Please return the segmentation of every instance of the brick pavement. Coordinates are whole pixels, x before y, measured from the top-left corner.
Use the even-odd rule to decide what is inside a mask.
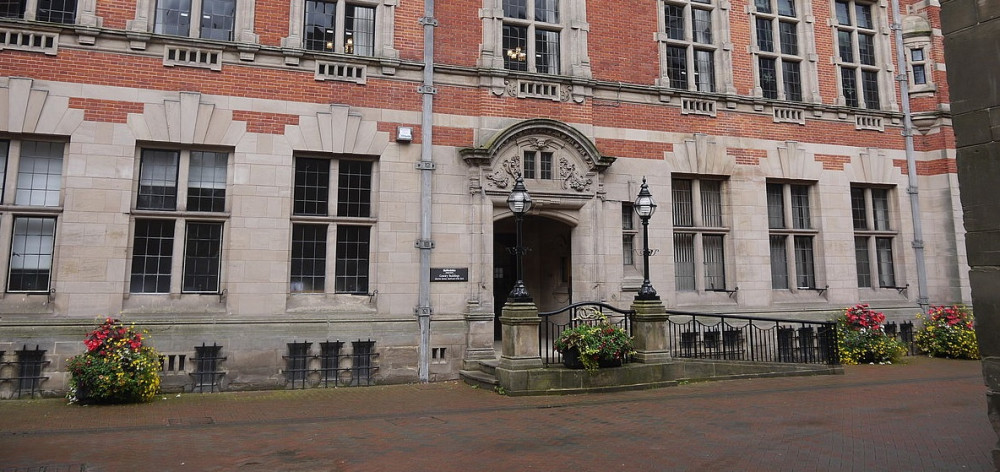
[[[548,397],[505,397],[456,382],[295,391],[168,395],[146,405],[75,406],[58,399],[0,402],[0,471],[58,470],[73,471],[423,471],[520,470],[563,471],[619,470],[642,471],[816,470],[821,471],[993,471],[990,456],[996,437],[986,419],[985,394],[979,362],[913,358],[905,365],[847,367],[845,375],[706,382],[648,391]]]

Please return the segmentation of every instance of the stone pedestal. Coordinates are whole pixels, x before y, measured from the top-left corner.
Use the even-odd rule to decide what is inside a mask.
[[[634,359],[640,363],[663,363],[672,360],[669,350],[668,327],[668,315],[661,300],[635,300],[631,306],[635,313],[632,320],[632,330],[636,352]]]
[[[500,319],[502,326],[502,350],[499,367],[508,370],[522,370],[542,367],[542,362],[539,351],[539,330],[540,320],[537,307],[532,302],[520,303],[509,302],[504,305]]]
[[[469,364],[474,364],[481,360],[496,360],[496,353],[494,347],[494,313],[490,311],[484,311],[480,303],[476,302],[469,302],[464,316],[466,327],[466,349],[464,357],[465,368],[469,368]]]

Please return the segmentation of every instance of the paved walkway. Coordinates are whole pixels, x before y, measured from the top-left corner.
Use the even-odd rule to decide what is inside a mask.
[[[993,471],[989,452],[997,439],[987,420],[984,388],[979,362],[913,358],[906,365],[846,367],[846,375],[708,382],[647,391],[548,397],[507,397],[454,382],[414,385],[286,391],[169,395],[146,405],[106,406],[75,406],[58,399],[0,402],[0,471],[528,471],[747,471]]]

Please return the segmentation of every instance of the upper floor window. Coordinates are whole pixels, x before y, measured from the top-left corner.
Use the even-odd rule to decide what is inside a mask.
[[[504,55],[504,67],[509,70],[528,71],[550,74],[560,74],[560,39],[563,27],[560,21],[559,0],[503,0],[503,21],[502,44]]]
[[[154,33],[180,36],[185,36],[228,41],[234,39],[234,33],[236,14],[236,0],[156,0],[155,12]],[[196,13],[199,20],[192,22],[192,15]]]
[[[372,56],[375,52],[375,7],[370,5],[362,5],[340,1],[307,0],[305,4],[304,47],[310,50],[336,52],[366,56]]]
[[[855,0],[836,0],[835,5],[837,60],[840,73],[841,92],[846,106],[876,109],[881,108],[879,85],[879,71],[882,60],[879,56],[876,45],[877,31],[874,4]]]
[[[661,43],[661,63],[670,88],[708,92],[716,92],[716,79],[715,72],[720,39],[714,27],[717,7],[714,0],[662,0],[664,29],[659,36]]]
[[[768,217],[772,289],[817,289],[817,278],[815,260],[815,242],[818,231],[813,228],[810,194],[813,185],[783,183],[767,183],[766,190]]]
[[[21,18],[45,22],[68,24],[76,24],[77,0],[7,0],[0,2],[0,18]],[[33,19],[30,15],[34,15]]]
[[[526,179],[533,179],[552,180],[554,177],[554,154],[550,151],[545,151],[525,150],[523,154],[523,177]]]
[[[675,282],[677,291],[725,291],[727,287],[726,281],[724,244],[728,230],[723,223],[723,180],[701,179],[673,178],[671,191],[674,232],[673,236],[674,246]]]
[[[755,49],[757,64],[757,75],[762,97],[802,102],[802,70],[803,54],[799,39],[800,13],[796,6],[795,0],[754,0],[754,34],[756,38]]]

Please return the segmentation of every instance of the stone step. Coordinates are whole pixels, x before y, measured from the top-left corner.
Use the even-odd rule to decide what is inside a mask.
[[[499,383],[495,376],[478,370],[460,370],[460,376],[464,382],[470,385],[489,390],[495,390]]]
[[[489,375],[495,376],[495,371],[499,364],[499,360],[494,359],[492,360],[484,360],[478,361],[478,370],[479,370]]]

